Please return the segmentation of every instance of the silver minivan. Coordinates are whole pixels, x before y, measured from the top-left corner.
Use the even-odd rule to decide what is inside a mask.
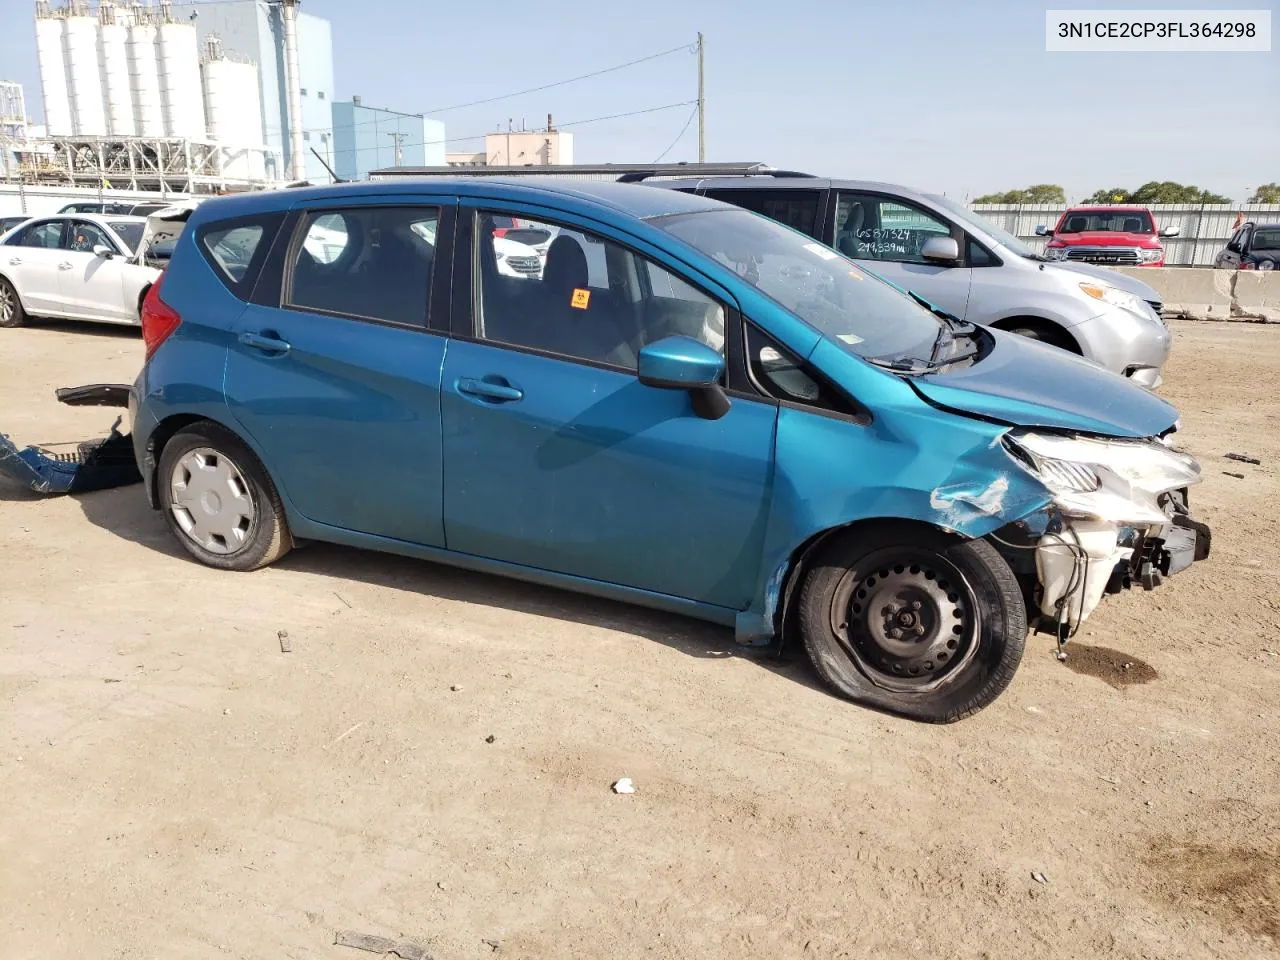
[[[887,280],[960,319],[1011,331],[1070,350],[1143,386],[1157,388],[1171,345],[1171,333],[1160,317],[1159,295],[1149,285],[1102,266],[1048,261],[1012,235],[954,201],[894,184],[821,178],[778,171],[761,175],[647,180],[652,186],[694,192],[760,213],[810,235]]]

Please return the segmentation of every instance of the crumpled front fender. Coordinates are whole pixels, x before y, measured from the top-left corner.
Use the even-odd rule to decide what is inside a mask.
[[[1052,497],[1042,484],[1016,464],[1001,444],[1004,426],[907,403],[880,407],[870,426],[783,407],[778,420],[773,501],[765,540],[761,579],[752,606],[737,617],[736,630],[740,643],[767,644],[776,633],[780,606],[799,557],[820,536],[868,519],[917,521],[970,539],[983,537],[1046,506]]]

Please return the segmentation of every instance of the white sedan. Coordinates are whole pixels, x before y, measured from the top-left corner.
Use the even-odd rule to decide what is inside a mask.
[[[0,238],[0,327],[20,327],[28,317],[65,318],[127,324],[139,324],[141,300],[161,271],[154,260],[143,259],[152,234],[146,217],[78,214],[33,218]]]

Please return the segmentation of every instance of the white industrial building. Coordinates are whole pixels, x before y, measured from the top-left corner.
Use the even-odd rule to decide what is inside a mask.
[[[195,4],[136,2],[70,0],[62,7],[36,0],[36,41],[45,113],[46,143],[28,150],[23,176],[35,181],[101,182],[120,187],[201,192],[324,175],[318,160],[313,171],[306,142],[313,133],[331,133],[332,52],[328,21],[299,14],[296,0],[232,0]],[[319,107],[308,114],[302,102],[309,88]]]

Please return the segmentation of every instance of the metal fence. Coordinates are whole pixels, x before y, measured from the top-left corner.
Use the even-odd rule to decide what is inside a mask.
[[[1237,216],[1243,213],[1243,219],[1261,222],[1280,222],[1280,204],[1156,204],[1149,207],[1158,228],[1178,227],[1179,237],[1162,239],[1168,266],[1212,266],[1215,258],[1233,234]],[[1038,251],[1043,249],[1046,239],[1035,235],[1038,224],[1052,228],[1067,206],[1052,204],[974,204],[971,209],[1006,230],[1014,234]]]

